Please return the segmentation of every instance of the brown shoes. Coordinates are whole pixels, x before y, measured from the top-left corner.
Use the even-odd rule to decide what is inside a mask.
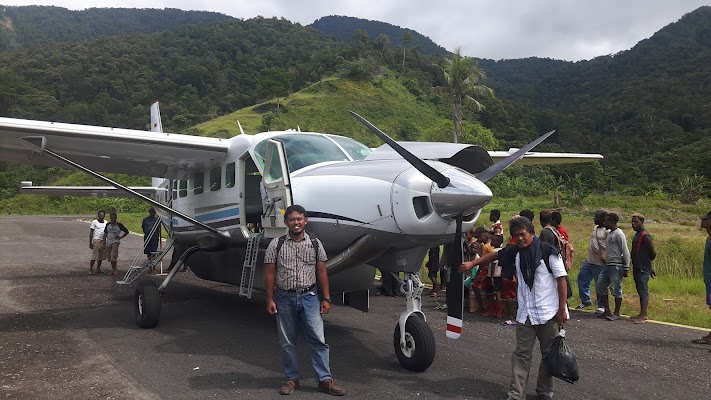
[[[332,379],[328,379],[319,383],[318,388],[319,391],[335,396],[342,396],[346,394],[345,390],[339,386],[334,383]]]
[[[297,380],[292,380],[290,379],[280,388],[279,393],[282,395],[289,395],[295,391],[299,386],[299,381]]]

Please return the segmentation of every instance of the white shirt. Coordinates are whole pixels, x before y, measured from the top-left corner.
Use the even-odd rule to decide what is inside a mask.
[[[535,272],[534,279],[534,284],[532,289],[526,284],[520,269],[519,257],[520,253],[516,255],[515,263],[518,282],[517,296],[518,303],[517,322],[524,324],[528,318],[532,325],[541,325],[546,323],[557,315],[559,307],[559,301],[556,278],[567,275],[561,256],[550,255],[549,261],[553,274],[549,272],[543,260],[542,259]],[[566,314],[568,313],[566,306]]]
[[[95,240],[103,240],[105,229],[108,222],[107,220],[104,220],[104,222],[99,222],[97,219],[93,220],[91,224],[90,229],[93,229],[93,235],[92,239]]]

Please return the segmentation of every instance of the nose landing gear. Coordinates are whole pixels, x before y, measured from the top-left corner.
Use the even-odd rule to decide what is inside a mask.
[[[432,363],[436,353],[436,345],[433,333],[426,321],[424,314],[421,310],[421,297],[424,286],[417,273],[405,273],[403,288],[406,298],[406,310],[400,315],[399,322],[395,327],[393,341],[395,353],[401,365],[405,368],[412,371],[425,371]]]

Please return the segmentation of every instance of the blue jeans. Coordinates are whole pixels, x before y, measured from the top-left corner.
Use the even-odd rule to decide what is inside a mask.
[[[623,295],[621,285],[624,271],[622,266],[606,266],[601,273],[596,284],[597,292],[598,296],[608,296],[608,287],[613,297],[622,299]]]
[[[323,322],[320,310],[320,303],[316,291],[311,291],[300,294],[275,288],[274,300],[277,307],[277,323],[284,373],[287,379],[299,379],[297,349],[296,345],[300,324],[303,328],[307,343],[311,353],[312,365],[316,379],[320,382],[331,378],[329,363],[329,347],[325,341]]]
[[[588,305],[592,305],[592,301],[590,295],[590,288],[593,280],[597,283],[601,271],[604,266],[589,263],[588,261],[585,261],[581,267],[577,277],[577,281],[579,289],[579,296],[582,304]],[[598,301],[598,307],[604,307],[598,295],[597,303]]]
[[[649,298],[649,287],[648,283],[650,278],[650,272],[637,269],[633,269],[633,277],[635,284],[637,292],[640,298]]]

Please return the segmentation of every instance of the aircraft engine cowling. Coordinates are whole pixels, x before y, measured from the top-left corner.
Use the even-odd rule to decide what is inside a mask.
[[[440,188],[429,179],[414,168],[407,169],[398,176],[393,185],[391,192],[393,212],[397,226],[404,233],[412,235],[440,235],[453,233],[454,226],[453,217],[461,213],[465,216],[467,225],[474,224],[479,210],[491,200],[492,194],[488,187],[469,174],[456,167],[449,167],[440,171],[450,179],[450,185],[444,188]]]

